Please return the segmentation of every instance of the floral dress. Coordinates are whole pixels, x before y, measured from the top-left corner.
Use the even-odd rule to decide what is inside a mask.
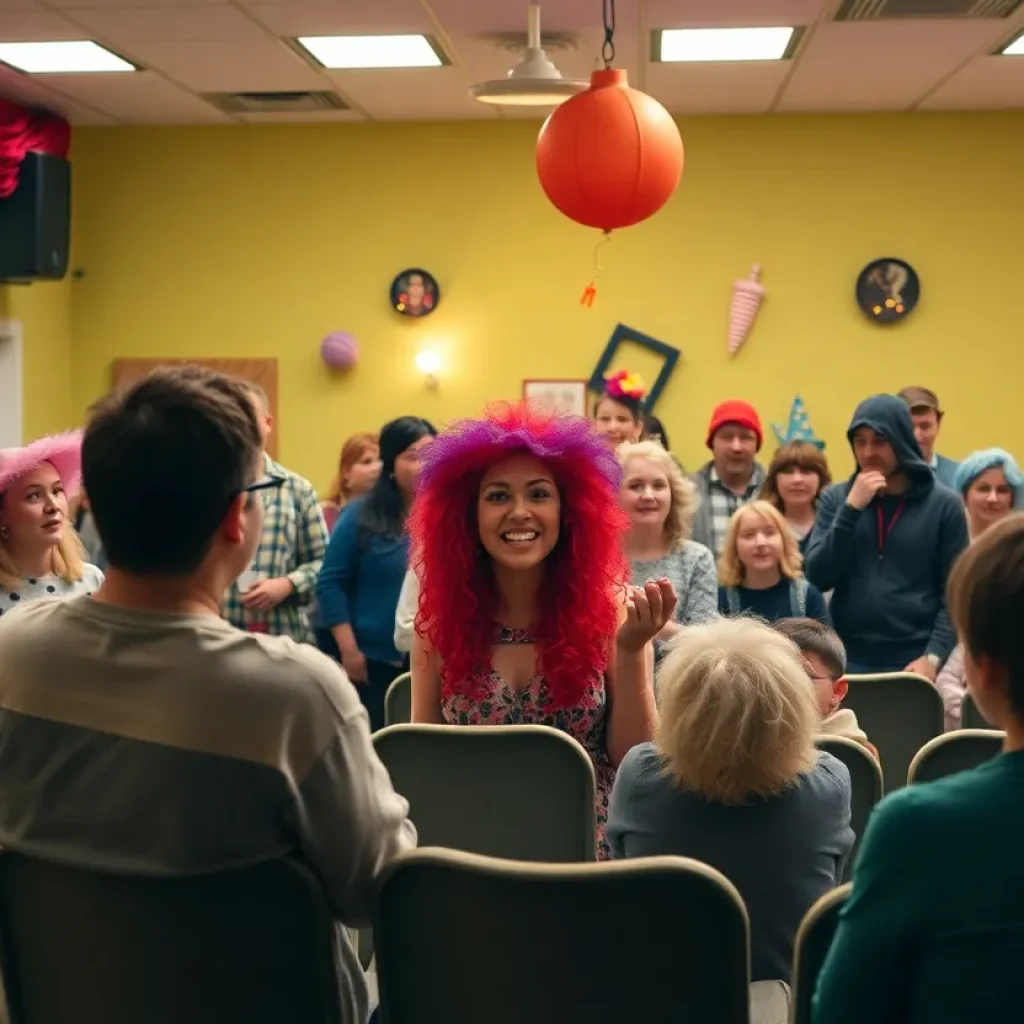
[[[518,693],[493,669],[485,679],[479,696],[451,695],[442,698],[441,711],[445,722],[454,725],[502,725],[533,724],[554,727],[576,739],[588,753],[593,763],[596,779],[596,824],[597,856],[599,860],[610,859],[610,852],[605,836],[609,799],[616,772],[607,755],[605,743],[607,696],[604,678],[599,674],[589,683],[576,707],[556,708],[546,680],[542,675],[535,675],[523,693]],[[495,643],[534,643],[532,635],[527,631],[502,628]]]

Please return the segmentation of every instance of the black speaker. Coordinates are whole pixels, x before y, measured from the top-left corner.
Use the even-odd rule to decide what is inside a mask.
[[[71,164],[65,159],[37,152],[28,152],[21,166],[17,188],[9,197],[0,200],[0,281],[59,280],[65,276],[68,263],[71,202]]]

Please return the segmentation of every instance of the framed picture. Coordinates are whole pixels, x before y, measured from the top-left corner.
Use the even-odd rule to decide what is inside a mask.
[[[629,342],[651,351],[662,358],[662,365],[657,378],[642,403],[645,412],[652,413],[659,397],[667,383],[682,353],[680,350],[661,341],[620,323],[616,326],[596,366],[588,383],[589,389],[600,395],[605,389],[605,373],[611,369],[612,363],[620,346],[624,343]]]
[[[586,417],[587,384],[586,380],[568,379],[529,379],[523,381],[523,399],[546,411]]]
[[[861,271],[856,283],[855,293],[858,306],[870,319],[882,324],[900,321],[911,313],[919,302],[921,287],[917,272],[906,262],[893,256],[873,261]]]
[[[395,311],[404,316],[414,318],[421,318],[433,312],[440,300],[440,290],[436,280],[430,273],[420,268],[408,268],[395,276],[390,289],[390,300]]]

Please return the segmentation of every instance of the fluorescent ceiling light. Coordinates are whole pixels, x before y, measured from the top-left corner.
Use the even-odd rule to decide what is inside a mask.
[[[661,31],[659,61],[664,62],[712,62],[781,60],[785,55],[795,30],[791,27],[670,29]]]
[[[1000,51],[1000,55],[1011,56],[1024,56],[1024,32],[1010,42]]]
[[[30,74],[129,72],[139,69],[93,41],[77,41],[0,43],[0,61]]]
[[[298,43],[326,68],[331,69],[416,68],[441,66],[443,62],[439,54],[424,35],[408,35],[320,36],[298,38]]]

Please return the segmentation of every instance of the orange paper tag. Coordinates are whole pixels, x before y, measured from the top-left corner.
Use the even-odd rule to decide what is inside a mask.
[[[591,281],[584,290],[580,299],[580,304],[588,308],[592,308],[593,303],[596,296],[596,286],[594,281]]]

